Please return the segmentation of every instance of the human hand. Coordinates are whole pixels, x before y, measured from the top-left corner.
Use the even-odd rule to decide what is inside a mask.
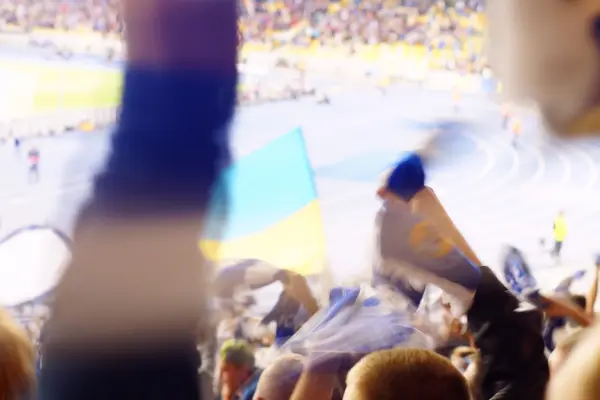
[[[311,290],[305,277],[294,272],[288,271],[287,275],[287,279],[284,283],[284,292],[291,298],[297,301],[312,315],[319,310],[318,304]]]
[[[478,353],[478,351],[476,348],[468,346],[460,346],[456,348],[455,348],[452,353],[450,357],[450,359],[453,364],[457,364],[460,363],[461,359],[472,356]]]

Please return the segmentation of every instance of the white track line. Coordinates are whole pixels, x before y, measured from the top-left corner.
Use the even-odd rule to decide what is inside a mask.
[[[531,150],[538,163],[538,167],[535,173],[531,179],[529,183],[535,183],[542,179],[546,171],[546,162],[544,157],[538,147],[532,146],[527,145],[527,148]]]
[[[49,198],[59,197],[60,196],[68,193],[81,191],[89,189],[92,183],[91,181],[71,184],[56,188],[57,189],[49,189],[45,188],[41,190],[34,190],[29,193],[17,196],[1,199],[0,200],[0,209],[15,205],[47,200]]]
[[[464,204],[465,207],[471,207],[478,203],[481,204],[484,199],[493,193],[500,190],[500,188],[510,181],[517,173],[520,165],[519,156],[515,149],[511,146],[504,143],[504,147],[508,148],[511,159],[512,159],[511,166],[507,172],[502,178],[479,190],[477,190],[469,185],[467,187],[471,187],[472,191],[468,198],[464,199],[464,188],[458,188],[448,189],[449,192],[459,193],[459,201],[467,200],[467,204]],[[453,200],[447,199],[450,203]]]
[[[595,185],[599,178],[598,169],[597,165],[592,158],[588,153],[578,148],[574,149],[581,157],[584,162],[588,165],[590,172],[590,177],[585,185],[583,189],[587,191],[591,190]]]
[[[483,151],[486,155],[486,162],[483,168],[477,178],[478,182],[479,181],[483,180],[489,173],[493,168],[496,162],[496,158],[494,153],[490,145],[484,140],[483,140],[476,135],[472,133],[466,133],[465,136],[471,139],[476,145],[479,150]]]
[[[571,177],[571,169],[572,169],[571,165],[570,160],[558,151],[555,151],[555,153],[559,159],[564,168],[564,172],[562,178],[559,180],[558,185],[563,186],[565,186],[569,181]]]
[[[482,171],[476,180],[482,180],[492,169],[496,161],[490,146],[479,138],[475,139],[473,134],[461,133],[461,134],[470,139],[479,147],[480,144],[486,148],[486,163]],[[359,190],[353,190],[349,189],[346,193],[331,198],[325,198],[320,200],[322,207],[331,206],[364,196],[366,194]],[[450,191],[442,187],[441,192],[445,194],[448,192],[458,192],[462,193],[462,189],[454,189]],[[473,182],[469,182],[464,185],[464,189],[472,187]],[[374,190],[378,187],[376,182],[372,183]],[[352,182],[352,180],[348,178],[347,182]],[[362,183],[366,186],[368,183]],[[374,191],[372,196],[375,196]],[[368,185],[372,185],[369,182]]]

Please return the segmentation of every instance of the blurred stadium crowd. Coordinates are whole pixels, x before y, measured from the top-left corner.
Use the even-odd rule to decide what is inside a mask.
[[[343,0],[335,1],[313,0],[240,0],[241,24],[244,29],[244,39],[254,41],[272,41],[276,32],[288,32],[293,29],[303,33],[290,38],[293,43],[308,46],[311,39],[338,44],[353,42],[371,43],[406,41],[410,43],[428,44],[432,41],[445,40],[450,43],[461,40],[461,36],[481,34],[481,28],[475,20],[483,9],[481,0],[456,1],[452,0],[393,0],[383,1],[365,0],[355,1]],[[0,20],[3,26],[13,26],[28,29],[42,28],[75,31],[91,31],[110,34],[122,34],[123,26],[119,8],[120,0],[6,0],[0,7]]]
[[[401,43],[425,48],[429,53],[436,51],[451,51],[454,56],[452,61],[470,69],[483,67],[483,62],[479,59],[485,20],[481,13],[481,2],[477,0],[462,1],[402,0],[377,1],[371,0],[354,1],[292,0],[276,1],[258,0],[240,0],[241,15],[240,26],[244,42],[258,44],[272,50],[287,46],[306,48],[322,46],[343,49],[350,54],[355,51],[357,46],[386,44],[392,45]],[[61,0],[7,0],[0,5],[0,30],[17,29],[28,31],[39,29],[48,29],[82,33],[95,32],[110,36],[121,35],[123,27],[118,0]]]
[[[47,29],[56,29],[74,31],[89,31],[118,34],[122,32],[123,24],[119,14],[119,7],[120,1],[116,0],[77,0],[71,1],[39,0],[4,0],[0,6],[0,23],[5,30],[7,27],[20,28],[27,31],[38,28]]]
[[[292,1],[240,0],[240,37],[242,41],[240,64],[247,67],[242,73],[239,102],[242,106],[314,96],[321,103],[328,103],[328,92],[360,86],[385,86],[401,80],[423,81],[429,71],[447,71],[479,74],[487,69],[487,62],[482,53],[485,22],[480,1],[472,0],[464,2],[420,0],[370,1],[324,1],[320,0]],[[118,0],[11,0],[0,3],[0,33],[7,35],[1,39],[6,52],[23,46],[47,59],[69,60],[80,55],[91,56],[110,64],[124,59],[125,53],[122,43],[123,24]],[[320,75],[335,78],[336,83],[316,85],[311,76]],[[452,82],[454,77],[438,77],[435,82]],[[88,119],[77,122],[101,125]]]
[[[35,398],[37,381],[43,398],[141,398],[198,399],[196,349],[203,353],[202,371],[204,398],[226,400],[381,400],[395,397],[410,400],[543,400],[551,375],[570,365],[566,361],[585,337],[594,318],[600,258],[596,260],[588,294],[571,294],[570,285],[582,275],[568,276],[553,292],[540,289],[523,255],[515,248],[508,250],[503,268],[506,287],[493,271],[482,264],[452,222],[432,190],[425,186],[426,152],[410,154],[398,162],[377,191],[383,205],[376,218],[377,252],[369,280],[360,288],[334,287],[322,301],[305,276],[251,261],[219,270],[213,286],[215,319],[201,329],[191,325],[187,313],[197,308],[185,304],[183,337],[175,335],[179,315],[169,313],[185,295],[179,296],[180,285],[194,287],[191,303],[198,303],[197,281],[188,278],[187,265],[198,271],[197,251],[185,252],[197,242],[196,203],[207,204],[208,195],[197,192],[197,175],[211,186],[229,150],[222,128],[234,112],[234,98],[222,100],[236,89],[210,79],[203,105],[214,106],[215,113],[197,113],[194,107],[181,107],[183,101],[196,98],[195,85],[163,85],[166,74],[146,86],[133,79],[123,108],[107,170],[98,174],[92,198],[82,213],[79,237],[78,261],[94,270],[96,258],[108,257],[112,269],[102,264],[98,273],[63,281],[52,306],[58,311],[43,325],[49,313],[46,304],[23,304],[12,312],[26,329],[19,328],[8,314],[0,314],[0,399]],[[348,57],[369,47],[408,46],[427,55],[451,54],[451,58],[436,58],[435,67],[478,72],[487,65],[480,49],[485,25],[479,1],[362,1],[244,1],[240,5],[243,12],[240,31],[246,44],[270,51],[339,47]],[[39,29],[120,35],[123,29],[116,1],[7,0],[0,3],[1,30],[30,32]],[[127,240],[117,240],[122,231],[109,231],[122,215],[141,213],[147,201],[152,212],[160,208],[181,214],[181,207],[193,208],[192,219],[180,218],[173,224],[144,222],[140,230],[127,230]],[[566,381],[581,390],[581,396],[564,394],[556,384],[550,387],[548,399],[576,400],[598,398],[598,366],[590,363]],[[248,292],[275,283],[281,284],[282,293],[268,314],[252,315],[253,298]],[[162,99],[158,112],[151,101],[141,101],[133,111],[144,116],[143,123],[130,116],[131,104],[144,96]],[[426,285],[435,286],[445,293],[425,302]],[[151,295],[128,303],[119,291]],[[163,229],[176,226],[178,240],[165,240]],[[192,331],[200,343],[190,355],[188,332]],[[147,320],[167,316],[168,327],[147,324]],[[98,279],[116,272],[118,284]],[[104,348],[106,337],[126,341]],[[138,322],[141,331],[122,329]],[[159,285],[145,287],[147,275]],[[157,235],[149,240],[145,234],[155,228]],[[165,334],[176,336],[174,345],[165,339]],[[81,255],[100,245],[90,258]],[[575,380],[589,373],[596,379]],[[156,332],[160,345],[150,345]],[[117,347],[125,343],[138,351]],[[140,128],[156,135],[140,135]],[[206,125],[206,136],[196,133]],[[192,185],[192,195],[182,188]],[[293,65],[300,74],[305,67]],[[298,94],[283,90],[291,98]]]

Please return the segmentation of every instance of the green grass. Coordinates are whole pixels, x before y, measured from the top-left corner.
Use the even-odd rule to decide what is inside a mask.
[[[23,87],[31,88],[31,110],[31,114],[59,111],[95,108],[105,108],[117,106],[120,102],[122,79],[122,73],[88,67],[66,67],[50,64],[46,66],[40,63],[16,62],[0,61],[0,74],[4,69],[11,77],[36,82],[32,85],[24,82]]]
[[[10,97],[19,100],[19,114],[34,115],[40,113],[51,113],[55,111],[64,111],[95,108],[109,108],[119,106],[121,97],[122,77],[122,72],[91,67],[71,66],[64,66],[48,63],[21,61],[10,61],[0,59],[0,74],[5,73],[13,83],[8,90],[19,91]],[[238,91],[243,91],[246,85],[241,82],[238,86]]]

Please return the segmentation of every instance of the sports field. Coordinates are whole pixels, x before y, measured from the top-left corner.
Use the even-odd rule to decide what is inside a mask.
[[[600,250],[600,141],[593,139],[562,143],[546,140],[534,115],[524,115],[524,135],[517,149],[511,146],[511,137],[500,129],[500,115],[497,106],[483,95],[464,95],[458,117],[472,122],[472,128],[453,134],[430,172],[430,182],[484,262],[495,268],[499,265],[499,254],[503,244],[513,244],[521,247],[532,261],[532,267],[542,283],[550,286],[572,270],[591,267],[594,254]],[[427,133],[427,123],[436,118],[452,116],[451,94],[444,92],[432,92],[409,86],[396,86],[384,97],[376,89],[358,89],[332,94],[331,106],[316,105],[311,99],[240,109],[234,124],[233,146],[237,156],[247,154],[299,125],[303,129],[315,174],[323,215],[328,257],[335,279],[341,281],[359,272],[369,265],[373,218],[378,205],[374,192],[381,173],[404,152],[415,147]],[[101,134],[76,134],[38,142],[42,152],[42,183],[34,188],[26,186],[25,160],[14,155],[11,147],[0,148],[0,169],[16,171],[12,174],[0,174],[0,211],[5,229],[40,220],[48,221],[69,230],[78,207],[87,194],[90,178],[106,155],[109,135]],[[552,220],[560,207],[565,210],[569,228],[569,236],[564,248],[564,264],[556,267],[539,244],[540,238],[551,238]]]
[[[44,62],[28,60],[17,60],[0,57],[0,80],[3,84],[3,89],[0,98],[6,98],[5,102],[9,108],[12,115],[21,118],[40,113],[51,113],[57,111],[64,111],[82,109],[115,107],[119,103],[122,78],[120,73],[113,69],[79,65],[70,66],[65,63]]]

